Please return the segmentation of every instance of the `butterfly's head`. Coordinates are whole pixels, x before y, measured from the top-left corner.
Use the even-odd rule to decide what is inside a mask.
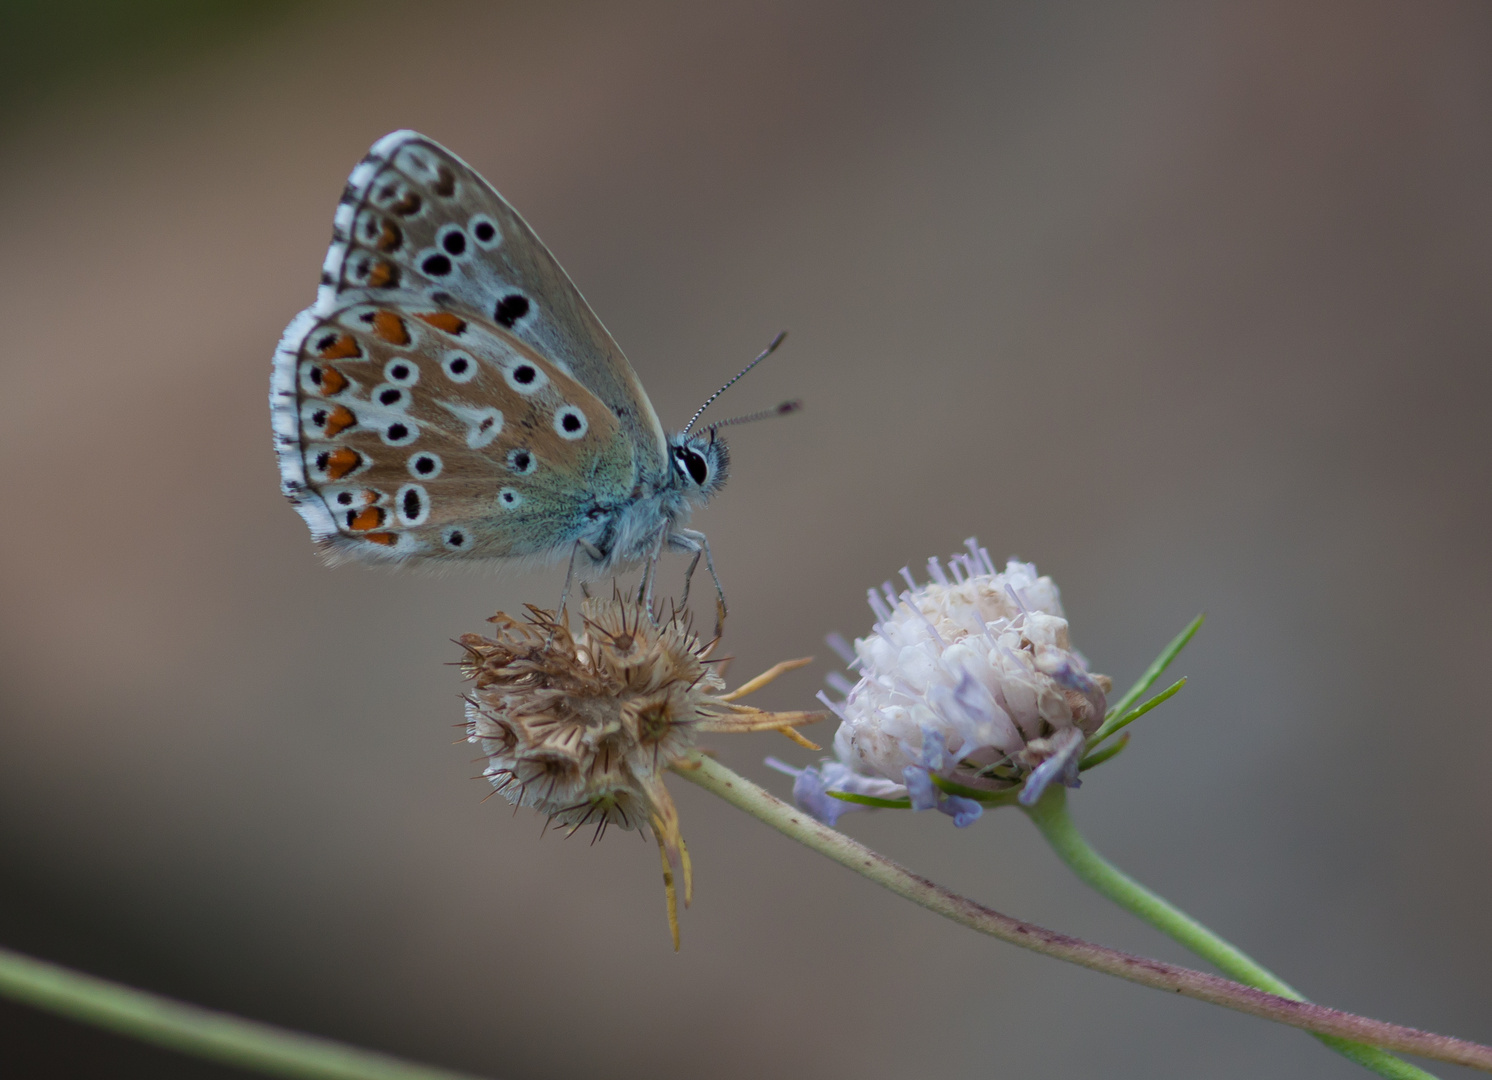
[[[726,442],[712,430],[692,437],[678,434],[669,440],[669,455],[674,471],[674,482],[689,498],[704,501],[710,498],[724,486],[729,471],[729,454]]]

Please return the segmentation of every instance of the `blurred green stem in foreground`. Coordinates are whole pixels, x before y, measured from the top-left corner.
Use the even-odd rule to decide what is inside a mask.
[[[1179,966],[1122,953],[1006,916],[915,874],[782,801],[709,758],[701,755],[674,771],[798,841],[900,895],[965,926],[1034,951],[1132,981],[1304,1029],[1344,1044],[1337,1049],[1360,1062],[1387,1060],[1374,1065],[1383,1076],[1425,1078],[1428,1074],[1372,1048],[1380,1046],[1492,1072],[1492,1047],[1373,1020],[1301,1001],[1287,985],[1104,863],[1062,822],[1066,811],[1035,809],[1032,817],[1058,838],[1053,845],[1072,854],[1073,867],[1101,864],[1093,880],[1105,882],[1102,892],[1122,881],[1166,915],[1143,915],[1180,941],[1183,931],[1194,935],[1183,943],[1218,963],[1289,992],[1279,995]],[[476,1080],[471,1075],[419,1064],[168,999],[0,948],[0,996],[162,1047],[264,1074],[310,1080]],[[1140,900],[1131,898],[1124,906],[1140,912]]]
[[[1302,994],[1221,937],[1129,877],[1098,854],[1079,833],[1067,809],[1066,788],[1053,784],[1033,808],[1023,808],[1058,856],[1086,885],[1146,922],[1237,981],[1296,1001],[1306,1001]],[[1367,1069],[1394,1080],[1435,1080],[1434,1075],[1374,1046],[1317,1032],[1316,1037],[1329,1047]]]
[[[290,1031],[128,987],[0,948],[0,996],[151,1044],[247,1070],[299,1080],[478,1080],[471,1075],[411,1062],[327,1039]]]

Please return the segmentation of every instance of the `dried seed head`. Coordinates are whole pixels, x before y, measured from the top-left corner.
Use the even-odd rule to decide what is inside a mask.
[[[468,737],[486,756],[485,777],[514,805],[532,806],[572,832],[592,824],[597,839],[612,825],[628,830],[650,826],[662,850],[676,947],[673,882],[683,878],[686,906],[692,890],[687,851],[679,831],[677,813],[661,777],[667,767],[686,767],[700,733],[784,730],[822,718],[823,713],[770,713],[737,704],[735,700],[801,661],[782,665],[730,694],[707,658],[713,643],[703,645],[681,617],[655,624],[636,603],[589,598],[582,607],[582,629],[576,635],[551,612],[531,607],[522,621],[499,612],[492,637],[464,634],[465,674],[475,683],[466,705]]]

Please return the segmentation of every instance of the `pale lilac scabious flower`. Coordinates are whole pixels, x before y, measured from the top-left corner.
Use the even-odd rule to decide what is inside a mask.
[[[868,595],[877,620],[871,634],[850,647],[839,638],[830,641],[861,678],[854,684],[836,674],[829,678],[844,700],[818,695],[842,720],[834,740],[835,757],[803,770],[784,769],[795,774],[794,794],[799,806],[831,825],[845,812],[865,806],[832,797],[832,791],[910,801],[914,809],[938,808],[964,827],[983,810],[978,798],[949,793],[948,784],[990,796],[1020,787],[1019,801],[1030,806],[1054,780],[1075,788],[1085,740],[1103,721],[1110,682],[1106,676],[1089,674],[1086,662],[1071,646],[1056,584],[1030,564],[1012,560],[997,573],[986,550],[970,539],[967,553],[951,557],[947,570],[936,558],[927,561],[930,583],[919,586],[905,567],[901,573],[908,587],[898,595],[889,582]]]

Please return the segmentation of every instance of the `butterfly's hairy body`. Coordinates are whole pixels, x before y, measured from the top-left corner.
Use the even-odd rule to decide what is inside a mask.
[[[665,437],[647,396],[620,350],[534,232],[482,178],[448,151],[412,132],[398,132],[379,141],[354,171],[338,207],[317,301],[290,324],[275,355],[271,403],[284,490],[308,524],[319,547],[331,561],[447,562],[451,560],[572,558],[581,573],[602,574],[655,556],[664,545],[700,552],[704,538],[684,528],[691,510],[724,484],[726,459],[724,441]]]

